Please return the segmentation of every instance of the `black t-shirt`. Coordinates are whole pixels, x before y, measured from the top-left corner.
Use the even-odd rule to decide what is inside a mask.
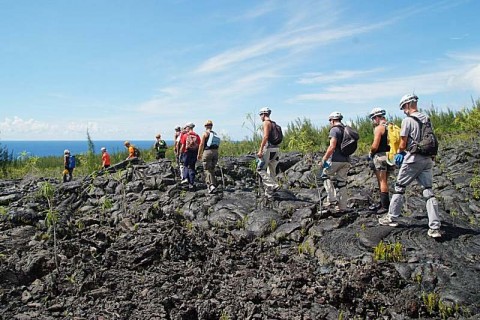
[[[343,129],[338,126],[335,126],[330,129],[329,138],[336,138],[336,142],[337,141],[335,150],[332,156],[332,162],[349,162],[349,156],[346,156],[341,153],[341,145],[343,138]]]

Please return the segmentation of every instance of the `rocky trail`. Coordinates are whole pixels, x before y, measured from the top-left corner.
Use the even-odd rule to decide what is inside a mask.
[[[443,237],[436,240],[427,236],[427,216],[420,188],[416,183],[407,189],[404,213],[399,226],[395,228],[378,225],[376,214],[367,207],[378,200],[377,182],[365,159],[354,158],[349,174],[350,213],[335,216],[319,214],[319,198],[326,197],[321,181],[316,180],[311,158],[294,152],[281,156],[278,176],[282,186],[271,202],[263,198],[253,167],[253,156],[222,158],[216,173],[221,185],[215,194],[207,194],[202,169],[198,167],[196,191],[192,192],[181,186],[172,163],[167,160],[149,163],[120,163],[109,172],[62,184],[58,180],[27,177],[22,180],[0,180],[0,314],[3,319],[335,319],[480,319],[480,147],[476,142],[469,150],[456,146],[441,149],[434,171],[434,187],[441,211]],[[378,256],[383,247],[388,256]]]

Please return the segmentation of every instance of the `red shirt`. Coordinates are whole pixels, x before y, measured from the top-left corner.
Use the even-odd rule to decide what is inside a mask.
[[[198,145],[200,145],[200,141],[201,141],[200,137],[195,132],[191,131],[190,132],[182,134],[180,138],[180,141],[182,148],[181,152],[184,153],[186,152],[186,139],[188,134],[193,135],[195,135],[197,140]]]
[[[110,154],[109,156],[108,152],[104,152],[102,155],[102,164],[103,166],[107,165],[109,166],[111,164],[110,159]]]

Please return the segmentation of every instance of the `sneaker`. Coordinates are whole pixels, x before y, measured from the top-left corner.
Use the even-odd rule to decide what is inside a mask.
[[[179,183],[182,184],[187,184],[189,182],[188,179],[184,179]]]
[[[429,234],[427,235],[433,238],[438,238],[442,237],[442,235],[439,229],[429,229],[427,234]]]
[[[325,206],[318,212],[322,214],[326,214],[328,213],[333,214],[341,212],[341,211],[338,206],[339,205],[327,205],[329,206]]]
[[[367,208],[371,211],[375,211],[381,208],[381,204],[379,203],[375,203],[371,205]]]
[[[210,194],[215,192],[216,188],[214,185],[210,185],[208,188],[208,193],[210,193]]]
[[[381,225],[394,227],[398,226],[398,222],[395,221],[394,218],[387,213],[378,219],[379,224]]]

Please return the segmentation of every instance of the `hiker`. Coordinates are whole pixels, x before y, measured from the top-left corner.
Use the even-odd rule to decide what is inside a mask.
[[[370,112],[369,117],[371,120],[374,127],[374,137],[368,157],[370,167],[371,167],[375,174],[377,179],[380,192],[380,202],[372,204],[369,208],[369,210],[374,211],[378,214],[383,214],[387,212],[390,204],[389,195],[388,179],[390,174],[394,169],[394,167],[388,163],[388,158],[387,154],[390,150],[388,136],[387,121],[385,117],[386,111],[377,107]]]
[[[105,147],[103,147],[101,148],[102,158],[102,168],[105,169],[109,168],[111,164],[110,156]]]
[[[156,158],[157,160],[166,158],[165,157],[165,154],[167,149],[167,145],[165,141],[166,140],[161,139],[161,134],[157,134],[156,137],[156,141],[154,145],[154,148],[156,152]]]
[[[433,167],[434,163],[432,156],[428,156],[418,153],[413,152],[412,148],[422,138],[420,125],[414,118],[418,119],[425,125],[430,119],[424,114],[419,112],[417,106],[418,97],[414,94],[407,94],[402,97],[399,106],[403,111],[407,117],[402,120],[400,135],[400,144],[398,152],[395,156],[395,162],[400,167],[395,185],[394,193],[391,200],[389,209],[387,213],[378,219],[379,225],[386,225],[394,227],[398,225],[397,219],[400,217],[404,199],[404,194],[407,186],[415,180],[423,187],[423,196],[426,200],[426,207],[428,218],[429,229],[427,233],[429,237],[438,238],[442,236],[440,231],[441,223],[439,215],[438,204],[433,191]]]
[[[128,151],[128,155],[126,159],[127,160],[132,159],[136,157],[135,152],[135,148],[129,141],[125,141],[124,144]]]
[[[329,115],[330,132],[329,130],[329,145],[319,164],[323,169],[322,173],[322,177],[327,196],[321,213],[345,213],[347,210],[347,174],[350,167],[350,157],[345,155],[341,151],[341,145],[344,134],[344,126],[342,123],[343,115],[339,112],[334,112]]]
[[[180,138],[179,138],[182,132],[180,125],[175,127],[174,142],[174,153],[178,162],[178,158],[180,143]]]
[[[186,133],[182,135],[180,140],[183,163],[183,178],[180,184],[188,184],[189,190],[194,190],[194,184],[196,171],[195,170],[195,166],[197,159],[198,150],[200,143],[200,137],[192,130],[195,126],[192,122],[185,124]]]
[[[218,151],[220,139],[216,137],[216,133],[212,130],[213,126],[213,122],[209,119],[204,125],[205,127],[205,131],[202,135],[198,151],[197,159],[202,161],[205,173],[205,181],[207,185],[207,189],[208,193],[212,193],[216,190],[217,186],[217,181],[215,175],[215,168],[218,162]]]
[[[273,198],[275,192],[280,188],[276,176],[276,169],[279,158],[279,146],[271,144],[269,141],[269,137],[272,129],[272,120],[270,119],[271,111],[267,106],[259,110],[259,115],[263,124],[263,135],[257,155],[257,172],[261,178],[263,183],[267,199]]]
[[[184,178],[183,173],[184,169],[183,162],[183,154],[181,148],[181,136],[186,133],[186,131],[185,127],[181,130],[180,126],[176,126],[175,129],[175,139],[174,150],[176,161],[179,167],[180,179],[181,180],[185,179]]]
[[[63,179],[63,183],[72,181],[73,177],[73,173],[74,167],[72,161],[74,160],[71,158],[70,151],[67,149],[65,149],[64,152],[64,164]]]

